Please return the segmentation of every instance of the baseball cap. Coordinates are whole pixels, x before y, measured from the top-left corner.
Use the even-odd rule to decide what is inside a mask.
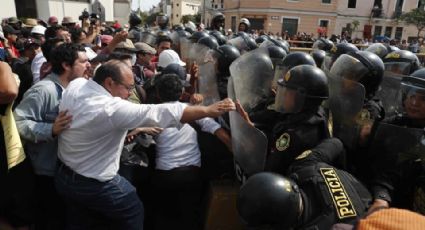
[[[31,38],[27,38],[27,40],[26,38],[23,44],[25,50],[26,49],[33,47],[40,47],[41,45],[41,41],[37,39]]]
[[[116,49],[125,49],[130,51],[134,51],[136,50],[134,45],[130,39],[126,39],[126,40],[121,42],[117,44]]]
[[[148,53],[154,55],[156,54],[156,50],[154,48],[147,44],[143,42],[138,42],[134,44],[136,51],[137,52],[142,51],[146,53]]]
[[[187,81],[187,76],[185,68],[176,63],[172,63],[165,67],[161,72],[161,74],[175,74],[178,76],[184,87],[188,87],[192,85]]]
[[[3,26],[3,30],[4,34],[19,34],[20,32],[19,30],[15,30],[12,26],[8,25],[4,25],[6,26]]]
[[[44,35],[46,28],[46,27],[39,25],[37,25],[33,27],[31,31],[31,33],[35,34]]]
[[[169,64],[174,63],[178,64],[181,66],[186,66],[186,63],[182,61],[181,62],[179,55],[173,50],[169,49],[161,52],[158,59],[158,66],[164,68],[168,66]]]

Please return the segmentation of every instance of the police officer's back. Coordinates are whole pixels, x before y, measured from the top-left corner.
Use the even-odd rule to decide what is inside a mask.
[[[237,205],[239,213],[243,221],[250,227],[268,227],[272,229],[329,229],[334,224],[340,222],[351,223],[366,213],[372,197],[367,190],[358,180],[348,173],[331,166],[333,162],[343,150],[342,143],[337,139],[327,139],[315,148],[304,152],[291,166],[289,172],[289,177],[285,177],[272,173],[258,173],[249,178],[245,184],[241,187]]]

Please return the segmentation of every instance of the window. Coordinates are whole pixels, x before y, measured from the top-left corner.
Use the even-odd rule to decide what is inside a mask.
[[[176,14],[176,18],[180,17],[179,16],[179,14]]]
[[[376,6],[381,9],[382,9],[382,0],[374,0],[374,5],[372,6]]]
[[[319,23],[319,27],[328,27],[329,24],[329,20],[320,20]]]
[[[325,4],[331,4],[331,0],[322,0],[322,3]]]
[[[236,31],[236,16],[232,16],[231,19],[231,27],[232,31]]]
[[[382,26],[375,26],[374,32],[374,36],[380,36],[382,32]]]
[[[385,34],[384,35],[390,38],[391,38],[392,32],[393,27],[385,27]]]
[[[356,0],[349,0],[348,3],[348,8],[356,8]]]
[[[395,11],[400,11],[401,13],[404,4],[404,0],[397,0],[395,7]]]
[[[179,5],[179,3],[176,3],[177,8]]]
[[[401,40],[403,31],[403,27],[396,27],[395,36],[394,35],[395,39]]]

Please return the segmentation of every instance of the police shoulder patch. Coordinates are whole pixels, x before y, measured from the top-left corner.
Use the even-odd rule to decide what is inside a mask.
[[[284,77],[285,82],[288,82],[291,76],[290,72],[288,71]]]
[[[276,144],[276,149],[279,151],[284,151],[289,147],[290,143],[290,135],[288,133],[284,133],[277,139]]]

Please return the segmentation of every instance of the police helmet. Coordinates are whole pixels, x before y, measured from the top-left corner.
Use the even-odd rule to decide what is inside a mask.
[[[205,37],[209,37],[208,33],[207,33],[203,31],[197,31],[195,32],[191,35],[190,39],[192,43],[197,43],[200,39]]]
[[[297,224],[298,219],[301,214],[302,200],[298,185],[291,180],[278,174],[267,172],[261,172],[250,177],[241,187],[238,195],[237,204],[238,213],[242,220],[250,227],[262,227],[267,226],[279,229],[289,229]]]
[[[249,31],[249,29],[251,25],[248,19],[246,18],[241,18],[240,21],[239,25],[240,24],[245,24],[245,28],[246,27],[244,31]]]
[[[293,52],[289,54],[288,54],[283,61],[282,65],[290,69],[296,66],[305,64],[315,66],[315,62],[313,58],[308,54],[303,52]]]
[[[211,27],[214,29],[219,30],[220,28],[220,27],[224,26],[225,17],[222,13],[218,12],[217,13],[216,12],[211,20]]]
[[[357,51],[357,52],[348,54],[344,54],[339,57],[330,71],[332,76],[341,77],[362,84],[365,89],[366,93],[365,97],[369,99],[374,96],[377,90],[378,90],[383,78],[384,68],[384,64],[380,58],[376,54],[366,51]]]
[[[199,39],[197,43],[200,44],[202,44],[210,48],[211,49],[215,49],[219,47],[219,45],[216,39],[212,36],[207,36],[209,37],[204,37]]]
[[[285,53],[289,53],[290,51],[290,47],[289,43],[285,40],[270,39],[274,44],[282,48],[287,52]]]
[[[226,38],[221,32],[217,31],[212,31],[208,34],[211,36],[215,37],[219,45],[223,45],[226,44],[227,40]]]
[[[341,55],[344,54],[346,54],[358,51],[360,50],[354,45],[350,43],[338,43],[337,45],[332,48],[331,47],[330,53],[332,54],[334,61]]]
[[[420,62],[417,56],[413,53],[409,51],[405,50],[397,50],[387,54],[383,60],[385,64],[385,69],[389,71],[395,72],[399,74],[408,75],[412,73],[420,68]]]
[[[156,22],[158,26],[162,29],[165,29],[168,25],[168,20],[169,22],[168,16],[162,13],[159,13],[156,17]]]
[[[400,50],[398,47],[391,45],[386,45],[388,52],[389,53]]]
[[[260,36],[255,39],[255,41],[258,45],[262,43],[267,40],[269,40],[269,38],[267,36],[263,35]]]
[[[375,43],[371,45],[364,51],[368,51],[374,53],[380,57],[382,59],[388,54],[388,50],[387,48],[384,44],[380,43]]]
[[[137,13],[133,12],[134,13],[131,13],[129,17],[129,21],[130,27],[135,26],[136,26],[142,23],[142,21],[140,17]]]
[[[331,50],[334,46],[334,44],[331,40],[323,38],[320,38],[314,42],[313,45],[313,49],[317,49],[326,51],[327,52]]]
[[[231,45],[222,45],[215,49],[215,54],[218,64],[218,71],[219,75],[224,76],[228,76],[230,75],[229,68],[233,61],[240,57],[240,53],[238,49],[235,47]]]
[[[322,66],[322,64],[325,58],[326,54],[325,50],[317,49],[312,51],[311,55],[313,58],[315,62],[318,67]]]
[[[321,104],[323,100],[328,98],[329,94],[328,83],[328,79],[325,73],[319,68],[313,65],[299,65],[290,69],[283,77],[278,80],[278,87],[275,99],[275,110],[282,113],[296,113],[311,109],[316,109]]]
[[[418,119],[422,120],[424,116],[422,113],[415,111],[417,112],[409,113],[410,109],[406,109],[412,106],[406,108],[405,99],[409,98],[412,103],[409,103],[414,107],[421,106],[425,97],[425,69],[419,69],[408,76],[404,76],[401,81],[401,87],[402,105],[401,110],[404,109],[408,116],[413,119]],[[421,98],[420,103],[416,99]],[[413,103],[414,101],[417,103]],[[416,110],[416,108],[413,109]]]
[[[283,60],[287,55],[286,51],[282,48],[277,46],[268,46],[267,49],[270,57],[273,63],[273,66],[280,65],[283,63]]]

